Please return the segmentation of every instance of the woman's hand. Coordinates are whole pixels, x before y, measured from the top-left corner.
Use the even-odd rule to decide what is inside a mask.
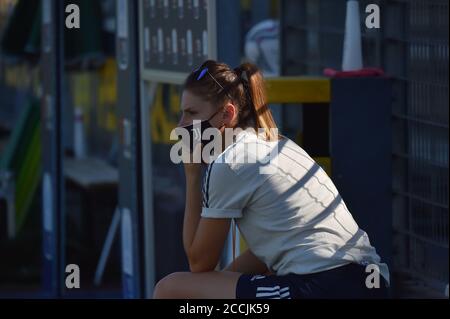
[[[183,158],[183,160],[186,178],[197,178],[201,176],[201,158],[202,146],[199,142],[194,148],[193,152],[185,155],[187,156]]]

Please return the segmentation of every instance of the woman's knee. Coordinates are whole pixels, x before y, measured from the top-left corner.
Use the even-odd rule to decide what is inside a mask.
[[[184,273],[176,272],[178,273],[173,273],[168,275],[160,280],[156,285],[154,288],[153,298],[156,299],[165,299],[176,298],[175,292],[176,294],[177,290],[177,282],[182,275]]]

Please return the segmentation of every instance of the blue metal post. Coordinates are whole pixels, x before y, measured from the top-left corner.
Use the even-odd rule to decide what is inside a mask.
[[[43,7],[42,36],[42,58],[43,92],[41,106],[42,139],[43,147],[42,153],[43,173],[42,197],[43,233],[43,291],[54,297],[61,296],[64,271],[64,237],[62,233],[64,229],[64,218],[62,200],[63,187],[62,164],[62,129],[61,120],[63,71],[64,60],[63,39],[63,2],[56,0],[44,0],[42,3]]]

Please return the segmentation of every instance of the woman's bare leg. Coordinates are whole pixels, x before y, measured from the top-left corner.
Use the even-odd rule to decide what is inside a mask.
[[[155,299],[236,299],[236,285],[241,273],[225,271],[213,271],[211,272],[199,273],[181,272],[173,273],[160,280],[155,287],[154,294]]]

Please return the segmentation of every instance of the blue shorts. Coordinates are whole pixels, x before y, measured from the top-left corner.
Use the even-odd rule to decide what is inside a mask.
[[[357,299],[388,298],[388,294],[385,280],[380,275],[380,287],[369,289],[366,285],[366,279],[369,274],[365,272],[365,266],[352,263],[337,268],[317,273],[304,275],[290,274],[281,276],[273,275],[268,276],[243,274],[239,278],[236,289],[236,298],[239,299]]]

